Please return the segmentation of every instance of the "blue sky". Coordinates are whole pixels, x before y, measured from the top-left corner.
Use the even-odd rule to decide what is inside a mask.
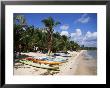
[[[40,21],[46,18],[51,16],[55,21],[59,21],[61,24],[54,28],[55,33],[56,32],[58,32],[62,35],[65,35],[72,38],[70,39],[73,40],[81,45],[90,46],[90,47],[97,46],[97,14],[95,13],[17,13],[17,14],[21,15],[25,15],[24,16],[26,19],[28,25],[34,25],[34,27],[38,27],[43,28],[44,26],[42,22]]]

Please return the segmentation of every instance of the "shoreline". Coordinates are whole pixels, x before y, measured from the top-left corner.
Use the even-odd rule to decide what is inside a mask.
[[[76,71],[75,71],[74,75],[97,75],[97,61],[96,57],[92,57],[92,59],[87,57],[84,56],[86,55],[81,55],[83,56],[80,56],[79,60],[75,61],[78,62]]]
[[[64,66],[61,67],[63,68],[61,72],[55,75],[76,75],[74,76],[81,75],[97,75],[97,60],[95,59],[86,59],[82,54],[82,53],[87,51],[88,50],[83,50],[78,54],[76,55],[78,56],[73,57],[75,58],[70,60],[72,61],[66,62],[68,63]]]
[[[74,75],[76,68],[77,65],[76,61],[78,58],[78,56],[79,58],[81,54],[85,51],[87,50],[82,50],[79,52],[77,52],[77,55],[75,57],[72,55],[71,59],[60,67],[60,72],[57,74],[55,75]]]
[[[97,68],[96,64],[97,65],[96,61],[92,60],[93,61],[85,59],[83,55],[81,54],[86,51],[88,50],[82,50],[78,52],[75,51],[71,52],[70,53],[71,57],[68,57],[68,61],[59,65],[59,70],[58,72],[54,71],[51,71],[47,69],[38,68],[27,65],[20,63],[15,63],[14,70],[14,75],[43,75],[41,76],[45,75],[49,76],[53,74],[49,74],[53,72],[54,73],[53,76],[66,75],[96,75],[96,68],[97,70],[96,66]],[[34,55],[39,56],[43,56],[41,55],[43,54],[39,54],[30,52],[30,53],[27,54],[30,56],[34,56],[32,55],[36,56]],[[45,54],[43,55],[44,57],[45,55]]]

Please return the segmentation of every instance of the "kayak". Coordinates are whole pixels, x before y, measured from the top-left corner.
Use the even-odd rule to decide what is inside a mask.
[[[33,63],[32,61],[26,60],[20,60],[18,61],[24,64],[27,64],[31,66],[38,67],[46,69],[58,70],[60,68],[58,67],[50,67],[49,65],[41,64]]]
[[[52,61],[43,60],[31,58],[26,58],[26,60],[32,61],[36,63],[44,64],[57,65],[62,64],[62,62]]]
[[[63,64],[60,62],[49,61],[45,61],[37,60],[38,61],[34,61],[40,63],[41,64],[45,64],[56,65]]]

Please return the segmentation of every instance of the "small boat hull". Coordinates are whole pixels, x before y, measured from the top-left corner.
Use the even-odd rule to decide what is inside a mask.
[[[49,61],[37,59],[31,58],[26,58],[26,60],[32,61],[36,63],[44,64],[57,65],[62,64],[62,62]]]
[[[19,60],[20,63],[26,64],[32,66],[41,68],[54,70],[58,70],[60,68],[58,67],[51,67],[47,65],[43,64],[41,64],[33,63],[32,61],[24,60]]]

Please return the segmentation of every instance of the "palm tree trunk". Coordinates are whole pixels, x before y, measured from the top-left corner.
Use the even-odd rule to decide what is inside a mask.
[[[48,38],[48,55],[50,55],[52,47],[52,33],[49,33]]]

